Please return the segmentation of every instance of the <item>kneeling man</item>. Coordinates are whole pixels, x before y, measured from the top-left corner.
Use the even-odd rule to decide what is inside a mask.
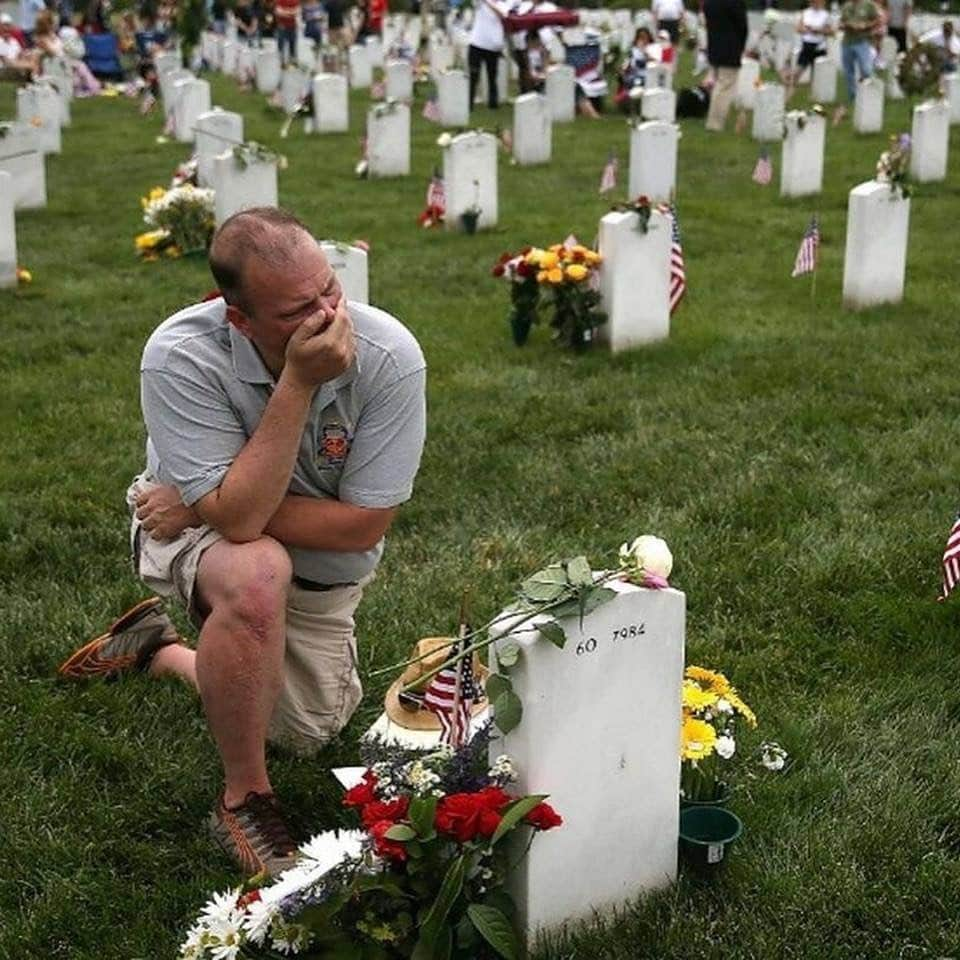
[[[264,758],[267,739],[310,754],[344,727],[361,698],[353,615],[383,551],[383,539],[398,505],[410,498],[425,436],[425,362],[414,336],[396,319],[374,307],[346,302],[334,272],[307,228],[292,216],[273,207],[239,213],[222,224],[211,245],[210,264],[222,297],[181,310],[158,327],[146,343],[141,366],[141,402],[148,435],[146,471],[129,488],[134,561],[139,575],[156,593],[181,600],[200,631],[196,651],[181,643],[157,598],[143,602],[61,666],[64,676],[112,675],[130,669],[177,674],[196,686],[223,764],[225,788],[210,819],[214,835],[246,873],[277,872],[291,865],[295,847],[271,788]]]

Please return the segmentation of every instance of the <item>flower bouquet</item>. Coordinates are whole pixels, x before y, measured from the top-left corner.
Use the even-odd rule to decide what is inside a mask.
[[[532,326],[537,320],[537,309],[540,297],[540,288],[537,278],[537,268],[525,260],[532,248],[526,247],[517,254],[506,252],[498,259],[491,271],[493,275],[510,281],[511,301],[509,321],[514,341],[519,347],[525,344]]]
[[[681,799],[688,803],[715,803],[725,801],[729,787],[724,777],[724,766],[736,753],[736,727],[741,720],[752,728],[756,727],[756,716],[742,699],[724,674],[697,666],[687,666],[682,690],[681,757]]]
[[[312,956],[379,959],[444,957],[453,960],[488,960],[519,957],[520,948],[513,926],[514,905],[503,884],[517,864],[514,846],[503,841],[514,834],[543,832],[563,823],[543,796],[513,796],[504,789],[516,778],[509,758],[501,755],[488,770],[489,735],[485,730],[458,750],[443,749],[426,755],[376,743],[376,761],[365,770],[361,781],[346,792],[343,801],[363,827],[344,835],[320,834],[303,847],[298,865],[268,885],[235,888],[211,899],[181,947],[181,960],[218,960],[307,952]]]
[[[214,229],[214,190],[198,188],[189,184],[168,189],[161,187],[152,188],[148,196],[141,198],[145,224],[152,229],[136,237],[135,244],[139,256],[147,260],[155,260],[162,254],[173,257],[188,253],[204,251],[209,245]]]
[[[876,181],[890,183],[891,192],[895,197],[898,193],[904,200],[910,196],[909,169],[911,146],[911,135],[906,133],[890,136],[890,147],[880,155],[876,168]]]
[[[546,249],[532,248],[525,256],[526,264],[536,268],[536,281],[545,291],[553,307],[551,325],[554,329],[554,339],[563,345],[579,348],[586,346],[592,339],[595,328],[606,321],[606,315],[600,308],[601,301],[596,274],[601,258],[598,253],[579,244],[570,245],[556,244]]]

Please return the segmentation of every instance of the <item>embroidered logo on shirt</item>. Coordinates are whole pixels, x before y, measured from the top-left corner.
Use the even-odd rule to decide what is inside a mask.
[[[349,433],[346,427],[339,423],[322,424],[320,441],[318,447],[317,462],[329,466],[342,466],[349,451],[350,441]]]

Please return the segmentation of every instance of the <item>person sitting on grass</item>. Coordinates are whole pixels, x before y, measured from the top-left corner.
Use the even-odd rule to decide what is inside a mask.
[[[0,15],[0,80],[8,80],[16,82],[28,82],[35,73],[37,68],[36,60],[26,51],[18,36],[10,15],[5,13]]]
[[[949,73],[956,72],[960,58],[960,39],[956,36],[953,23],[949,20],[945,20],[940,28],[929,31],[920,37],[920,43],[932,44],[943,50],[944,54],[943,73]]]
[[[275,208],[254,208],[228,218],[214,236],[208,258],[222,296],[185,308],[162,323],[148,339],[141,362],[141,401],[148,436],[146,469],[130,486],[131,544],[138,575],[156,592],[180,602],[200,632],[196,650],[184,644],[155,596],[131,609],[104,634],[75,651],[59,668],[64,678],[112,677],[137,671],[154,676],[175,675],[197,689],[222,765],[225,782],[209,820],[213,836],[245,874],[278,873],[292,865],[296,847],[269,781],[265,753],[268,739],[306,756],[314,753],[344,727],[361,699],[353,614],[381,559],[384,538],[399,505],[410,498],[425,436],[425,363],[412,333],[385,311],[346,300],[334,272],[316,241],[294,216]]]

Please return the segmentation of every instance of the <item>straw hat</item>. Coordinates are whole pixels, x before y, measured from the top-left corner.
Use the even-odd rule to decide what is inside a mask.
[[[455,638],[443,637],[431,637],[420,640],[415,646],[410,658],[424,658],[414,663],[409,664],[401,675],[389,688],[385,697],[385,711],[391,722],[405,729],[427,731],[441,731],[441,725],[437,716],[425,708],[417,708],[400,702],[400,691],[410,685],[413,691],[422,694],[430,683],[423,678],[433,670],[441,666],[449,654]],[[483,687],[489,672],[474,652],[473,659],[473,672],[478,685]],[[471,714],[476,715],[487,707],[485,698],[474,702]]]

